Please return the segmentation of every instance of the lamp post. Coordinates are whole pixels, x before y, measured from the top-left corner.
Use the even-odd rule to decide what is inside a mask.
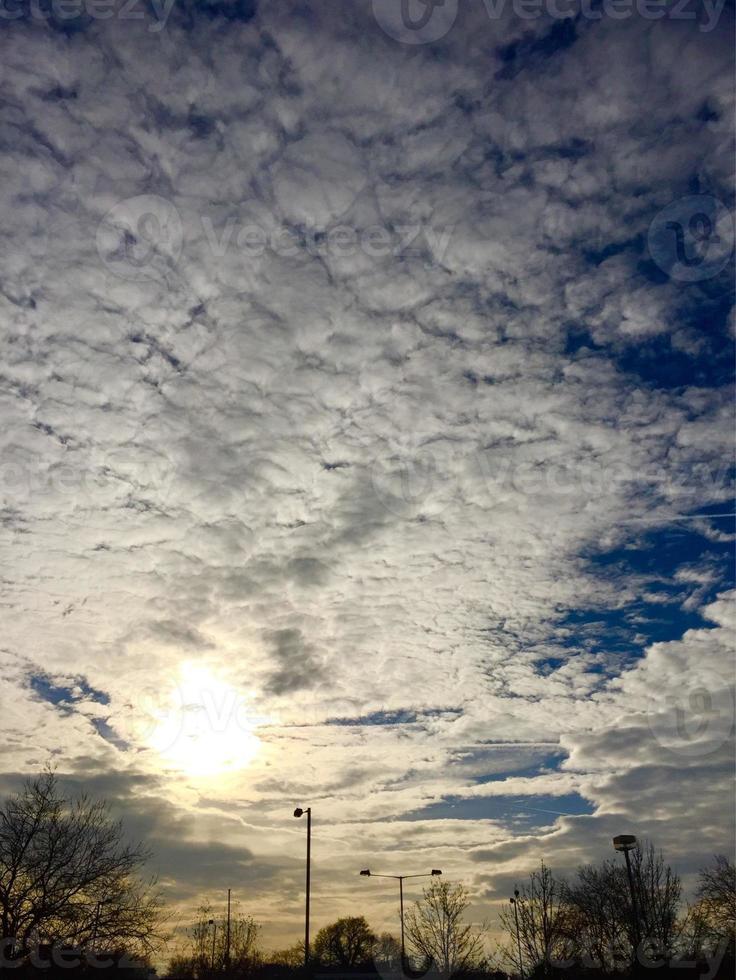
[[[211,969],[214,974],[215,962],[216,934],[216,923],[214,919],[208,920],[208,925],[212,926],[212,939],[211,962]]]
[[[307,807],[305,811],[301,808],[296,808],[293,814],[295,818],[300,818],[305,812],[307,816],[307,841],[306,864],[306,898],[305,921],[304,962],[305,969],[308,967],[310,946],[310,886],[311,864],[311,807]]]
[[[231,936],[231,889],[228,887],[227,894],[227,908],[226,929],[225,952],[224,962],[225,970],[229,972],[230,966]]]
[[[613,838],[613,843],[614,849],[624,853],[631,898],[633,934],[636,946],[636,956],[638,956],[639,948],[641,940],[639,913],[635,887],[629,854],[637,845],[637,840],[635,836],[631,835],[619,835]]]
[[[91,944],[94,951],[96,941],[99,924],[100,914],[102,902],[97,900]]]
[[[372,873],[368,868],[360,871],[361,876],[386,878],[390,878],[399,881],[400,899],[401,950],[402,973],[404,971],[405,963],[405,941],[404,918],[403,895],[403,881],[409,879],[436,876],[440,876],[443,872],[438,869],[433,869],[430,873],[407,875],[396,875],[378,874]]]
[[[521,980],[524,980],[523,965],[521,950],[520,935],[518,912],[518,904],[520,896],[519,890],[515,886],[514,893],[514,897],[510,898],[510,902],[513,906],[514,909],[516,932],[519,966],[520,976]]]
[[[108,904],[114,901],[110,898],[104,898],[97,901],[96,905],[91,944],[92,948],[94,949],[97,938],[100,922],[101,909],[104,904]]]

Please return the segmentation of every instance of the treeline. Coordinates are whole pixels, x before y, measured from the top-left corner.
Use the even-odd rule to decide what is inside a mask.
[[[395,936],[373,932],[364,916],[344,917],[318,931],[308,961],[312,972],[372,972],[389,979],[404,973],[412,977],[517,977],[526,980],[580,976],[590,977],[635,976],[653,971],[659,976],[733,978],[736,923],[736,867],[722,855],[701,872],[694,904],[684,905],[680,878],[650,843],[629,852],[631,877],[622,862],[613,859],[580,867],[570,881],[555,875],[545,863],[531,873],[499,916],[503,940],[490,941],[488,925],[477,927],[463,921],[470,900],[464,886],[435,879],[405,916],[406,950],[402,968],[401,946]],[[170,962],[169,975],[187,980],[205,980],[225,974],[245,978],[299,969],[304,961],[303,945],[271,953],[260,950],[260,927],[252,918],[235,915],[232,956],[228,958],[225,942],[225,922],[216,922],[206,907],[191,932],[189,949]]]
[[[631,879],[620,859],[581,867],[568,880],[557,875],[544,863],[527,877],[498,916],[502,939],[485,926],[465,922],[470,898],[464,886],[436,878],[404,916],[404,950],[395,935],[376,933],[363,916],[344,916],[319,930],[310,947],[307,968],[302,945],[269,953],[262,948],[260,923],[236,906],[229,920],[219,919],[205,906],[187,933],[185,945],[168,963],[167,974],[178,980],[268,980],[322,974],[368,973],[389,979],[517,977],[521,980],[634,976],[645,971],[675,980],[733,978],[736,925],[736,870],[732,861],[720,856],[701,872],[694,903],[684,904],[680,878],[649,843],[630,851]],[[46,771],[0,805],[0,974],[15,978],[107,972],[145,975],[166,946],[166,916],[154,882],[142,877],[148,850],[125,842],[120,824],[112,820],[105,804],[88,798],[66,800],[53,773]]]
[[[464,885],[435,880],[424,892],[422,899],[405,913],[406,950],[403,959],[404,972],[423,976],[430,974],[446,978],[474,973],[496,972],[484,950],[485,927],[476,928],[462,921],[470,900]],[[304,969],[304,947],[301,942],[287,949],[265,952],[260,945],[261,928],[252,917],[235,910],[230,919],[229,940],[227,918],[215,919],[209,906],[200,909],[199,919],[189,931],[186,948],[169,962],[168,974],[181,980],[203,980],[224,975],[241,979],[272,974],[278,976]],[[320,929],[310,945],[308,967],[309,973],[375,973],[388,979],[402,975],[402,951],[400,942],[393,934],[373,931],[364,916],[345,916]]]
[[[583,970],[605,975],[667,969],[681,971],[694,970],[712,977],[714,971],[733,978],[736,925],[736,867],[725,857],[718,855],[710,866],[701,870],[694,904],[683,904],[680,878],[649,842],[630,851],[630,879],[623,861],[613,859],[580,867],[570,880],[555,875],[545,863],[531,873],[499,917],[508,940],[499,947],[499,961],[516,974],[548,977],[564,971]]]

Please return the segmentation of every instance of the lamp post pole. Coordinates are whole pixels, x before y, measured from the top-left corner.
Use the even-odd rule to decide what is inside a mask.
[[[214,919],[208,920],[208,924],[212,926],[212,938],[211,961],[211,969],[214,974],[215,962],[216,936],[216,923]]]
[[[613,845],[616,850],[624,853],[631,898],[632,920],[633,935],[636,946],[635,959],[637,959],[641,940],[639,911],[629,852],[635,848],[637,843],[635,835],[619,835],[613,839]]]
[[[101,907],[101,901],[96,902],[96,908],[93,928],[92,941],[91,945],[94,951],[96,941],[99,924],[100,913]]]
[[[111,902],[113,900],[109,898],[104,898],[96,901],[96,906],[91,944],[94,949],[96,943],[100,924],[100,919],[102,906]]]
[[[305,910],[305,930],[304,953],[304,968],[308,969],[310,949],[310,898],[311,876],[311,807],[307,807],[306,810],[297,807],[294,812],[294,817],[300,818],[305,812],[307,816],[307,841],[306,864],[306,887]]]
[[[400,916],[401,938],[401,958],[402,972],[404,972],[406,960],[405,953],[405,938],[404,915],[403,892],[403,881],[409,879],[436,876],[440,876],[443,872],[438,869],[433,869],[430,873],[409,875],[398,875],[376,874],[372,873],[368,868],[360,871],[360,876],[388,878],[399,881],[400,899]]]
[[[400,900],[400,915],[401,937],[401,955],[402,969],[405,962],[405,934],[404,917],[403,894],[403,876],[399,876]]]
[[[521,980],[524,980],[523,965],[521,950],[520,935],[518,912],[518,903],[520,894],[518,888],[515,888],[514,893],[514,897],[509,899],[514,908],[516,933],[519,965],[520,976]]]
[[[231,933],[231,889],[228,887],[227,898],[227,913],[226,932],[225,955],[225,969],[229,971],[230,965]]]

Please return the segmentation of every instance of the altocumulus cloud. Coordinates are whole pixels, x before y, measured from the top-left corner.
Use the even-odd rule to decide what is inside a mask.
[[[356,869],[372,855],[397,850],[407,867],[424,866],[427,848],[483,902],[544,852],[566,867],[599,854],[622,827],[653,836],[687,871],[733,839],[728,788],[733,714],[729,612],[733,534],[731,478],[731,13],[709,32],[684,19],[520,19],[511,6],[491,21],[481,5],[464,7],[440,38],[405,44],[380,25],[369,3],[262,3],[173,4],[165,18],[36,17],[23,9],[3,30],[2,378],[3,675],[0,762],[9,779],[55,756],[68,776],[102,790],[158,848],[157,866],[173,899],[189,903],[212,887],[246,887],[274,934],[295,930],[303,832],[289,812],[301,800],[315,805],[320,919],[343,907]],[[150,722],[186,660],[197,660],[247,696],[262,724],[260,752],[246,771],[207,789],[165,770],[149,746]],[[678,778],[700,787],[698,813],[684,804]],[[693,825],[709,827],[693,854]]]

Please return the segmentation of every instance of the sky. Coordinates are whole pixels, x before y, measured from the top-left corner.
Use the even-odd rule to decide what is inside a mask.
[[[313,807],[313,929],[341,914],[365,914],[377,928],[398,928],[395,888],[357,875],[359,869],[406,875],[437,869],[470,889],[474,919],[490,918],[542,856],[560,874],[612,854],[611,836],[630,832],[661,847],[689,886],[713,853],[732,853],[734,833],[733,169],[733,4],[628,0],[405,0],[167,0],[2,0],[2,182],[0,188],[2,631],[0,638],[0,793],[52,762],[68,788],[106,797],[131,836],[147,840],[164,897],[184,925],[202,900],[222,904],[227,887],[263,924],[268,946],[294,943],[302,934],[305,821],[292,817],[294,806]]]

